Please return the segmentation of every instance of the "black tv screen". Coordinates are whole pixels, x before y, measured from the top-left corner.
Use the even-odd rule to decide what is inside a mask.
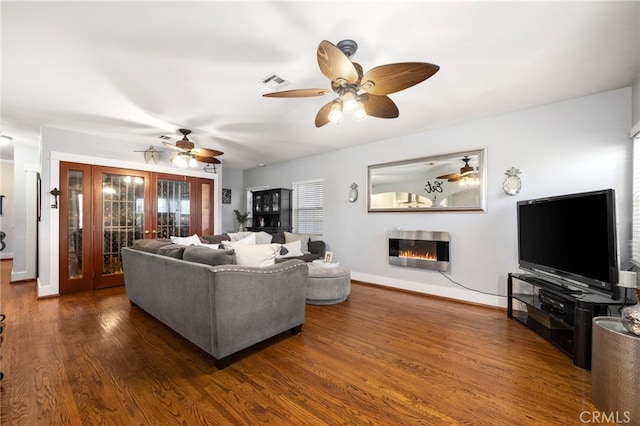
[[[609,294],[616,300],[618,296],[617,286],[618,274],[615,202],[614,189],[603,190],[523,201],[517,202],[518,240],[518,255],[520,267],[524,269],[546,273],[563,280],[572,281]]]

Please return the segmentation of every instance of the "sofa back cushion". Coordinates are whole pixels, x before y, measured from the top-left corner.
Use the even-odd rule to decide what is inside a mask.
[[[212,266],[229,264],[233,264],[235,259],[234,250],[213,249],[201,246],[189,246],[184,249],[183,260],[188,261],[210,265]]]
[[[156,254],[160,247],[173,244],[169,240],[155,239],[140,239],[133,242],[133,249]]]
[[[204,243],[215,244],[219,244],[223,241],[229,241],[230,239],[229,235],[225,234],[217,234],[219,235],[200,236],[201,241]]]
[[[182,259],[184,251],[188,246],[176,244],[168,244],[157,249],[157,254],[174,258],[178,259]]]
[[[277,231],[276,233],[272,234],[272,238],[271,243],[286,244],[284,232],[282,231]]]

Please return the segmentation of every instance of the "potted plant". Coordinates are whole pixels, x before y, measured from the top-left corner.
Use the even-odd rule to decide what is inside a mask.
[[[241,213],[237,208],[234,212],[239,226],[238,227],[239,232],[245,231],[244,230],[244,225],[246,222],[248,218],[248,213]]]

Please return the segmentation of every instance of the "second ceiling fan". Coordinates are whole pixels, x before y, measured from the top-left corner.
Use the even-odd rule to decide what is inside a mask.
[[[357,49],[357,43],[352,40],[344,40],[335,45],[325,40],[319,44],[317,51],[318,64],[322,73],[331,80],[331,90],[318,88],[288,90],[264,94],[265,97],[278,97],[282,98],[319,96],[336,92],[338,98],[324,105],[317,114],[315,120],[316,127],[321,127],[331,121],[340,121],[344,113],[351,113],[354,118],[364,118],[368,115],[381,118],[398,118],[399,110],[395,104],[387,95],[409,88],[429,78],[439,70],[439,66],[434,64],[418,62],[395,63],[375,67],[364,74],[362,67],[350,59]]]
[[[204,148],[195,148],[194,143],[187,138],[191,131],[187,129],[179,129],[178,131],[183,135],[182,139],[177,141],[175,145],[163,140],[163,144],[174,151],[171,161],[172,162],[180,167],[197,167],[197,162],[201,162],[209,164],[221,164],[220,159],[214,158],[223,154],[223,152]]]

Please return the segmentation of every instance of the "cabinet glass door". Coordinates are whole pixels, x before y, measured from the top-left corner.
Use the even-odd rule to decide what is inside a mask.
[[[142,239],[151,232],[145,227],[149,225],[145,208],[145,196],[148,192],[148,175],[144,172],[129,170],[98,168],[99,179],[94,179],[94,195],[101,208],[94,213],[100,216],[96,218],[96,232],[94,236],[94,250],[100,245],[99,250],[95,250],[94,261],[96,277],[94,287],[99,288],[123,284],[122,263],[120,249],[124,247],[132,246],[135,239]]]

